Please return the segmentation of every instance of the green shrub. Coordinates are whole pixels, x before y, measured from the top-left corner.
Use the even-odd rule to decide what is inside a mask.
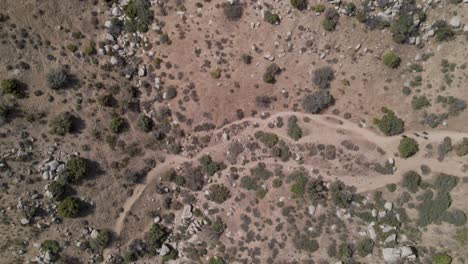
[[[404,131],[404,121],[398,117],[396,116],[394,112],[387,109],[388,110],[384,110],[385,114],[382,118],[383,119],[375,119],[374,122],[384,134],[388,136],[392,136],[400,134]]]
[[[229,189],[223,185],[218,184],[214,184],[209,187],[209,192],[208,199],[215,202],[219,204],[221,204],[227,200],[231,197],[231,193]]]
[[[442,217],[441,221],[442,220],[455,226],[461,226],[465,225],[467,221],[467,217],[465,213],[462,210],[456,209],[451,211],[446,211]]]
[[[295,247],[300,250],[306,251],[311,253],[316,252],[319,248],[319,244],[316,240],[309,238],[305,235],[301,234],[297,234],[293,239],[293,242]]]
[[[72,157],[67,160],[66,165],[65,172],[66,180],[69,182],[77,182],[84,178],[88,175],[90,169],[89,162],[88,160],[81,157]]]
[[[219,79],[221,76],[221,71],[220,69],[216,69],[212,71],[211,70],[210,74],[213,79]]]
[[[57,201],[59,201],[63,199],[65,194],[66,189],[65,185],[57,181],[53,181],[48,185],[47,189],[51,194],[53,199]]]
[[[419,150],[419,146],[417,142],[417,141],[412,138],[404,138],[400,140],[400,143],[398,149],[401,157],[405,158],[405,159],[410,157],[416,154]]]
[[[125,28],[127,31],[134,32],[136,31],[145,32],[149,30],[149,26],[153,20],[153,13],[151,7],[151,5],[148,0],[130,0],[126,6],[124,10],[128,17],[128,18],[125,22]]]
[[[74,197],[67,197],[57,205],[57,213],[60,217],[67,218],[73,218],[77,216],[80,210],[80,203],[78,199]]]
[[[458,156],[464,156],[468,154],[468,138],[463,138],[461,142],[455,146],[455,151]]]
[[[435,36],[437,41],[441,42],[442,41],[447,41],[453,39],[455,35],[455,33],[450,25],[446,22],[442,20],[437,20],[432,26],[435,31]]]
[[[114,116],[111,120],[111,126],[110,124],[111,130],[111,131],[118,134],[119,133],[123,132],[123,131],[125,127],[125,123],[126,123],[124,118],[116,116]]]
[[[98,231],[98,236],[94,239],[90,241],[90,245],[92,249],[97,250],[101,250],[107,247],[110,243],[112,236],[112,235],[111,231],[107,229],[103,229]]]
[[[341,243],[338,249],[338,256],[340,260],[346,261],[350,260],[353,257],[354,253],[354,249],[352,244],[345,243]]]
[[[44,252],[49,252],[53,254],[58,254],[61,250],[59,242],[55,240],[46,240],[41,243],[41,250]]]
[[[450,264],[452,261],[452,259],[448,254],[444,253],[438,253],[434,255],[433,255],[432,259],[432,263],[435,264]]]
[[[63,136],[69,133],[73,132],[73,124],[75,119],[76,119],[71,113],[67,112],[60,114],[51,120],[49,125],[51,129],[51,133],[58,135]]]
[[[329,31],[333,31],[335,30],[337,25],[337,21],[336,21],[332,19],[325,19],[323,20],[322,21],[322,25],[325,30]]]
[[[333,96],[326,90],[320,90],[318,91],[307,95],[303,100],[302,105],[305,111],[312,114],[317,114],[323,111],[329,107],[330,106],[334,104],[335,100]]]
[[[247,190],[257,190],[259,187],[257,180],[257,179],[254,178],[249,176],[243,176],[241,179],[240,183],[240,187]]]
[[[66,48],[73,53],[76,53],[74,52],[78,51],[78,46],[77,46],[74,44],[67,44]]]
[[[19,81],[15,79],[6,79],[2,81],[0,86],[3,94],[10,94],[18,98],[22,98],[24,95],[24,93],[22,89],[21,90],[21,85]]]
[[[368,14],[367,14],[366,10],[365,10],[361,8],[359,8],[356,12],[356,18],[360,23],[364,23],[366,22],[368,18]]]
[[[326,10],[326,6],[322,4],[317,4],[313,6],[312,9],[313,10],[318,13],[322,13],[323,12]]]
[[[156,255],[158,254],[157,250],[159,250],[169,234],[167,230],[162,226],[158,224],[153,224],[151,228],[147,237],[147,243],[148,250],[151,255]]]
[[[271,10],[268,10],[264,11],[264,21],[265,21],[273,25],[278,24],[282,21],[281,20],[278,14],[275,14],[270,11]]]
[[[236,2],[237,3],[231,4],[227,3],[223,4],[223,11],[226,18],[231,21],[235,21],[239,20],[242,16],[243,12],[243,8],[241,4]]]
[[[291,192],[293,193],[293,197],[296,198],[302,197],[305,195],[306,191],[306,187],[308,179],[307,178],[304,174],[300,173],[295,173],[293,177],[294,182],[291,186]]]
[[[251,64],[253,57],[251,55],[247,54],[243,54],[241,57],[242,61],[246,64],[248,65]]]
[[[338,180],[333,182],[332,182],[330,186],[331,198],[335,205],[342,208],[348,208],[356,197],[354,193],[354,189],[351,187],[346,186],[343,182],[342,182]]]
[[[149,117],[145,115],[141,115],[138,121],[138,127],[144,132],[150,132],[153,128],[154,124],[153,120]]]
[[[216,172],[220,171],[226,168],[226,166],[221,162],[216,162],[212,160],[211,156],[207,155],[203,155],[199,160],[199,161],[202,166],[204,170],[209,176],[213,176]]]
[[[455,240],[456,240],[463,246],[468,245],[468,228],[465,227],[457,230],[455,236]]]
[[[394,192],[396,191],[397,187],[397,185],[395,184],[387,184],[386,187],[388,191],[393,193]]]
[[[307,7],[307,0],[290,0],[291,5],[295,8],[299,10],[305,10]]]
[[[226,263],[223,258],[219,257],[215,257],[217,256],[210,258],[208,262],[208,264],[224,264]]]
[[[427,107],[431,105],[429,101],[426,96],[414,96],[411,103],[414,110],[419,110],[423,108]]]
[[[70,80],[70,78],[68,74],[65,70],[61,69],[54,69],[50,71],[49,72],[46,77],[46,82],[47,80],[48,86],[52,89],[60,89],[64,88],[69,84]]]
[[[395,53],[391,52],[387,52],[389,53],[384,54],[382,58],[383,63],[388,67],[392,68],[396,68],[400,65],[401,61],[400,57],[398,57]]]
[[[297,123],[297,117],[293,116],[291,116],[288,120],[288,129],[287,133],[289,137],[296,141],[302,138],[303,132],[299,125]]]
[[[420,184],[421,186],[422,179],[420,175],[417,172],[413,171],[407,171],[403,176],[402,186],[408,189],[410,192],[415,193],[418,191]]]
[[[345,10],[347,15],[351,16],[355,15],[356,11],[356,5],[353,3],[351,2],[349,2],[345,4]]]
[[[444,174],[445,173],[440,173],[435,179],[434,183],[434,187],[439,191],[442,191],[449,192],[458,185],[458,177],[450,175]]]
[[[398,43],[405,43],[411,36],[415,35],[417,31],[417,27],[414,24],[412,16],[405,14],[403,14],[394,19],[391,24],[390,30],[392,34],[393,38],[394,41]]]
[[[312,81],[314,85],[318,86],[321,89],[328,89],[330,86],[330,82],[334,80],[335,76],[335,74],[334,70],[330,67],[326,66],[327,67],[322,67],[318,69],[314,70],[313,75]]]
[[[279,140],[277,135],[275,134],[261,131],[257,131],[255,134],[255,138],[261,142],[266,146],[269,148],[273,147],[274,146],[278,143]]]
[[[423,227],[428,225],[434,222],[440,222],[446,211],[450,206],[452,201],[449,193],[445,192],[439,192],[433,200],[431,197],[425,198],[419,207],[418,215],[419,215],[418,221],[418,225]]]
[[[276,82],[276,76],[280,74],[281,73],[281,69],[274,63],[270,65],[269,65],[266,70],[262,77],[264,82],[268,83],[273,84]]]

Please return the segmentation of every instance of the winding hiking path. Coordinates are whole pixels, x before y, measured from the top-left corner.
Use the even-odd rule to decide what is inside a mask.
[[[369,142],[381,148],[390,155],[397,151],[397,147],[401,136],[382,136],[370,130],[359,126],[352,122],[336,116],[330,115],[314,115],[296,112],[280,112],[265,119],[257,118],[247,118],[227,124],[222,127],[215,130],[209,131],[209,133],[220,133],[230,126],[247,122],[252,122],[237,137],[247,134],[252,135],[254,131],[259,130],[273,132],[280,136],[284,141],[294,143],[304,143],[311,142],[325,138],[333,139],[337,142],[351,138],[358,138]],[[119,216],[112,229],[119,236],[124,227],[125,218],[144,192],[147,186],[155,181],[161,173],[173,167],[177,167],[184,162],[196,161],[200,157],[210,151],[226,151],[229,142],[220,141],[215,144],[207,147],[199,151],[197,155],[191,158],[180,156],[168,155],[163,163],[157,165],[153,170],[148,173],[145,183],[136,185],[132,196],[127,199],[123,206],[123,211]],[[421,151],[409,159],[394,158],[398,171],[402,172],[413,169],[417,169],[420,165],[426,162],[437,162],[430,165],[434,167],[433,170],[455,175],[459,174],[464,161],[460,158],[451,158],[439,163],[436,159],[424,157],[423,151]],[[294,115],[300,119],[305,117],[309,118],[311,122],[305,123],[301,126],[303,130],[313,131],[303,136],[299,141],[291,141],[287,136],[285,129],[274,129],[268,128],[267,124],[279,116],[285,118]],[[358,192],[364,192],[379,188],[391,183],[395,183],[400,181],[400,177],[394,177],[390,175],[377,178],[379,183],[374,183],[373,180],[363,177],[354,177],[347,175],[339,175],[340,179],[347,184],[355,186]],[[420,145],[430,142],[440,142],[446,137],[450,137],[455,143],[464,137],[468,137],[468,133],[452,131],[436,130],[429,133],[429,140],[425,140],[420,137],[411,136],[417,140]],[[314,167],[309,164],[303,164],[299,165],[291,161],[287,162],[279,162],[271,159],[271,163],[279,163],[292,166],[300,166],[310,170]],[[328,133],[320,134],[312,132],[317,128],[324,129],[336,129]],[[260,126],[254,129],[252,123],[256,123]],[[405,134],[414,133],[411,131]],[[318,123],[320,127],[316,126]]]

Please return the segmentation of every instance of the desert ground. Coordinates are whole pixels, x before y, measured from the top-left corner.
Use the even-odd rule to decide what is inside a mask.
[[[465,108],[468,97],[468,2],[464,0],[404,0],[338,1],[286,0],[282,1],[138,0],[2,0],[0,6],[0,263],[314,263],[431,263],[435,264],[468,263],[468,202],[468,112]]]

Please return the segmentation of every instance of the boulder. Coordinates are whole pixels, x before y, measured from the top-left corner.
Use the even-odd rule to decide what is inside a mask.
[[[170,253],[171,249],[165,244],[163,244],[159,252],[160,256],[164,256]]]
[[[452,27],[457,28],[459,28],[461,25],[461,21],[460,17],[456,16],[452,18],[449,23]]]
[[[183,209],[182,215],[182,219],[187,220],[187,219],[191,219],[193,215],[192,210],[192,206],[188,204],[189,205],[185,205]]]

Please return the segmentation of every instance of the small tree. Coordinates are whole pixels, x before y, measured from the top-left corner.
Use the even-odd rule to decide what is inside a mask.
[[[63,199],[65,194],[66,189],[65,185],[57,181],[53,181],[48,185],[47,190],[50,192],[53,199],[59,201]]]
[[[385,135],[390,136],[401,134],[404,130],[404,121],[400,118],[396,116],[394,112],[385,108],[384,111],[385,115],[380,119],[374,119],[374,122]]]
[[[437,41],[441,42],[443,41],[447,41],[453,39],[455,35],[455,33],[452,28],[447,22],[442,20],[439,20],[435,22],[432,27],[435,31],[435,36]]]
[[[149,232],[147,240],[148,249],[150,254],[155,255],[157,254],[157,250],[159,250],[169,234],[167,230],[162,226],[158,224],[153,224]]]
[[[1,89],[4,95],[5,94],[10,94],[18,98],[22,98],[24,95],[23,91],[21,88],[19,81],[15,79],[6,79],[1,82]]]
[[[396,55],[396,54],[392,52],[387,52],[389,53],[384,54],[382,58],[383,63],[388,67],[392,68],[396,68],[400,65],[401,61],[401,58]]]
[[[57,205],[57,212],[60,217],[67,218],[73,218],[77,216],[80,210],[80,204],[78,199],[74,197],[67,197]]]
[[[372,253],[374,245],[374,244],[373,240],[369,238],[366,238],[362,240],[356,245],[356,250],[359,256],[364,257]]]
[[[240,3],[236,2],[232,4],[226,3],[223,4],[223,11],[226,18],[231,21],[235,21],[239,20],[242,16],[243,12],[243,8]]]
[[[295,8],[299,10],[305,10],[307,7],[307,0],[290,0],[291,5]]]
[[[291,116],[288,120],[288,130],[287,132],[289,137],[293,138],[292,139],[297,141],[298,140],[302,137],[303,133],[302,129],[300,127],[297,123],[297,117],[293,116]]]
[[[335,9],[331,8],[330,8],[325,11],[325,18],[322,22],[322,26],[323,26],[325,30],[330,31],[334,31],[338,22],[339,16],[339,14]]]
[[[335,74],[334,70],[330,67],[327,66],[314,70],[313,75],[312,81],[314,85],[315,85],[322,89],[328,89],[330,86],[330,82],[335,78]]]
[[[58,254],[61,250],[59,242],[55,240],[46,240],[41,243],[41,250],[44,252],[49,252],[53,254]]]
[[[307,95],[303,100],[302,105],[305,111],[309,113],[316,114],[320,113],[321,112],[330,106],[334,104],[335,101],[333,96],[326,90],[321,90],[314,93]]]
[[[46,79],[48,84],[50,88],[55,89],[60,89],[65,88],[68,84],[70,79],[68,74],[65,70],[61,69],[53,69],[47,74]]]
[[[413,20],[412,16],[405,14],[398,16],[397,18],[393,20],[391,25],[390,30],[393,36],[393,40],[398,43],[404,43],[412,36],[417,32],[417,28],[414,23]]]
[[[401,139],[398,149],[399,149],[400,156],[404,158],[408,158],[416,154],[419,150],[418,144],[417,141],[412,138],[405,138]]]
[[[461,142],[455,146],[455,151],[458,156],[464,156],[468,154],[468,138],[463,138]]]
[[[208,199],[217,203],[220,204],[224,203],[227,200],[231,197],[231,193],[229,189],[223,185],[218,184],[214,184],[209,187],[209,192]]]
[[[117,134],[123,132],[123,130],[125,126],[125,119],[121,117],[116,116],[111,119],[111,128],[112,132],[117,133]]]
[[[282,21],[281,20],[278,14],[275,14],[270,11],[271,10],[268,10],[264,11],[264,21],[265,21],[273,25],[278,24]]]
[[[274,63],[267,67],[266,71],[263,76],[263,80],[264,82],[272,84],[276,82],[276,78],[275,77],[281,73],[281,69]]]
[[[407,171],[403,176],[402,186],[408,189],[410,192],[415,193],[418,191],[420,184],[421,186],[422,179],[420,175],[417,172],[413,171]]]
[[[66,135],[65,134],[73,132],[73,123],[75,119],[75,118],[71,113],[67,112],[60,114],[51,120],[49,125],[51,129],[51,133],[56,134],[62,136]]]
[[[138,123],[139,128],[143,131],[146,132],[150,132],[153,128],[154,124],[153,120],[149,117],[145,115],[141,115],[143,116],[140,116]]]
[[[89,172],[89,162],[88,160],[81,157],[71,157],[68,161],[67,159],[65,172],[66,180],[70,182],[77,182],[87,176]]]
[[[251,55],[247,54],[243,54],[241,57],[242,61],[246,64],[248,65],[251,64],[253,57]]]

